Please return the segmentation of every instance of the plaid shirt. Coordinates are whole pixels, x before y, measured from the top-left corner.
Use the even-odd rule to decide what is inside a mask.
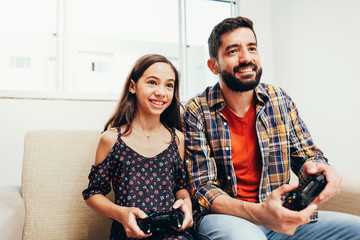
[[[186,166],[189,176],[191,195],[195,204],[194,209],[198,209],[202,214],[209,213],[213,201],[219,194],[227,194],[235,198],[237,194],[237,186],[235,172],[233,166],[231,152],[231,138],[229,126],[222,112],[225,102],[218,82],[214,87],[209,87],[201,94],[190,100],[185,107],[183,118],[183,126],[185,134],[186,156]],[[258,196],[260,202],[265,201],[273,190],[290,181],[290,168],[303,180],[302,167],[305,161],[311,160],[319,162],[327,163],[327,160],[319,149],[315,146],[309,133],[304,123],[299,116],[297,108],[289,96],[281,89],[261,82],[255,90],[257,100],[256,111],[256,127],[262,160],[262,170]],[[316,220],[318,216],[314,215],[312,220]]]

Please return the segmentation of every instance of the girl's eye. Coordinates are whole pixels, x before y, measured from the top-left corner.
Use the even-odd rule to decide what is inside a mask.
[[[152,85],[155,85],[157,83],[153,80],[150,80],[148,83]]]
[[[174,88],[174,84],[170,83],[166,85],[168,86],[166,87],[170,88]]]

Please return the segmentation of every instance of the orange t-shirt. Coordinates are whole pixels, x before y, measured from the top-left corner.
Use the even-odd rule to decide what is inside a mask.
[[[259,202],[258,199],[259,184],[261,175],[262,167],[261,155],[255,126],[256,114],[256,103],[254,100],[244,118],[241,118],[236,116],[230,109],[225,106],[223,110],[223,113],[229,123],[230,129],[232,149],[232,160],[237,180],[237,198],[243,200],[251,202]]]

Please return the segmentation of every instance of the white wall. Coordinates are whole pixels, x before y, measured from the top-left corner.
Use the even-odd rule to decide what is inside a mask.
[[[273,56],[272,33],[271,8],[272,1],[268,0],[240,0],[238,11],[239,15],[246,17],[252,20],[254,25],[254,29],[257,36],[258,44],[258,50],[260,54],[261,64],[263,69],[262,80],[264,82],[272,84],[274,83],[273,75]]]
[[[21,181],[22,161],[23,157],[24,139],[25,133],[30,130],[41,129],[98,129],[101,131],[106,121],[110,116],[116,104],[116,101],[88,101],[90,102],[75,100],[35,100],[13,99],[0,99],[0,114],[1,112],[0,122],[0,185],[20,185]]]
[[[290,95],[298,106],[302,118],[308,126],[315,142],[323,151],[330,162],[334,166],[343,174],[356,174],[360,166],[360,158],[357,152],[360,142],[360,126],[358,122],[360,117],[357,93],[360,86],[360,74],[358,70],[360,51],[360,16],[357,12],[360,8],[360,1],[355,0],[240,0],[239,14],[253,20],[258,39],[261,60],[264,71],[262,81],[283,87]]]
[[[360,16],[358,12],[360,8],[360,0],[273,0],[271,6],[273,40],[274,78],[276,84],[283,87],[296,102],[303,120],[306,122],[316,144],[322,149],[332,165],[336,167],[341,173],[349,173],[356,174],[360,166],[360,158],[358,152],[360,144],[359,138],[360,134],[358,93],[360,85],[359,61],[360,51]]]

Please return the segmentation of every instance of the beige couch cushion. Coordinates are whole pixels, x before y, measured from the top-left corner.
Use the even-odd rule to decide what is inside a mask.
[[[88,176],[91,166],[94,162],[96,149],[100,135],[100,131],[93,130],[89,131],[62,131],[32,131],[28,133],[25,138],[24,161],[23,165],[22,186],[22,194],[24,199],[26,212],[23,239],[27,240],[50,239],[63,240],[80,239],[108,239],[111,224],[111,220],[99,215],[86,205],[82,197],[82,190],[86,188],[88,183]]]
[[[25,211],[23,199],[22,199],[19,186],[1,186],[0,189],[0,239],[18,240],[22,240],[22,232],[24,224]]]
[[[343,176],[343,185],[341,188],[340,193],[324,203],[319,206],[319,210],[326,210],[347,213],[360,216],[360,202],[359,204],[360,196],[360,187],[359,178],[353,175],[345,174]]]

